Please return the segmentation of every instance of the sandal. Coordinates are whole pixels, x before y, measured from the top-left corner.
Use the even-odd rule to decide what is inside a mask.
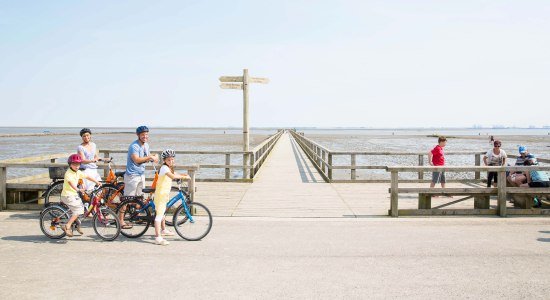
[[[121,225],[121,229],[132,229],[133,227],[134,226],[127,224],[123,224],[125,225]]]
[[[72,229],[66,227],[68,226],[65,225],[60,228],[65,232],[65,234],[69,237],[73,237],[73,234]]]
[[[83,230],[82,232],[81,226],[76,226],[75,228],[77,232],[81,235],[83,235]]]

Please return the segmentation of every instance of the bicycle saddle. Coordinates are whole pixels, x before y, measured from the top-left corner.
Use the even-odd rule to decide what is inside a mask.
[[[153,188],[143,188],[142,191],[144,193],[151,193],[155,192],[155,189]]]
[[[125,173],[125,171],[117,171],[119,172],[115,172],[115,176],[118,177],[123,177]]]

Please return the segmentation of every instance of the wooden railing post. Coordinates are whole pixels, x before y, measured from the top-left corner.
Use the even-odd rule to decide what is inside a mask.
[[[251,168],[250,171],[250,179],[253,179],[255,174],[254,167],[254,165],[255,161],[254,156],[253,154],[249,154],[249,158],[250,160],[249,164]]]
[[[418,156],[418,164],[419,166],[423,166],[424,164],[424,154],[423,156],[422,154]],[[418,174],[418,179],[421,180],[422,180],[424,176],[424,172],[423,171],[419,171]]]
[[[245,153],[243,155],[243,163],[242,161],[243,169],[243,174],[242,178],[245,179],[248,177],[248,171],[247,167],[248,159],[248,155],[249,154]]]
[[[110,153],[107,151],[105,151],[104,154],[104,159],[108,159],[110,157]],[[105,169],[103,170],[104,174],[104,178],[107,178],[109,171],[108,169]]]
[[[330,181],[332,181],[333,175],[333,171],[332,167],[333,163],[333,156],[329,151],[328,156],[328,177]]]
[[[391,201],[390,212],[392,217],[398,217],[398,172],[392,169],[391,174]]]
[[[355,170],[356,162],[356,154],[351,154],[351,180],[356,180],[356,168]]]
[[[196,174],[195,170],[188,170],[188,174],[190,177],[191,178],[188,185],[189,190],[190,200],[192,202],[194,201],[195,191],[195,180]]]
[[[226,166],[230,165],[231,161],[230,156],[230,154],[225,154],[225,164]],[[225,179],[230,179],[230,169],[231,168],[227,167],[225,169]]]
[[[480,166],[481,164],[481,155],[479,154],[475,154],[475,164],[476,166]],[[475,173],[475,179],[480,179],[480,173],[481,172],[477,171]]]
[[[5,167],[0,167],[0,211],[6,209],[7,207],[7,192],[6,188],[7,176],[7,168]]]
[[[498,208],[499,216],[504,217],[506,217],[506,193],[507,195],[506,186],[506,174],[504,166],[501,171],[500,169],[497,176],[498,180],[497,186],[498,190]]]
[[[326,151],[323,150],[322,153],[322,160],[323,158],[322,169],[323,173],[327,174],[326,166],[327,168],[326,161]]]

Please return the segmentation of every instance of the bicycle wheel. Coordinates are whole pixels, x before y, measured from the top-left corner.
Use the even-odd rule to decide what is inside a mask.
[[[177,209],[177,206],[170,206],[172,207],[167,207],[165,215],[165,224],[168,226],[173,226],[173,218],[175,213]],[[176,187],[172,187],[170,192],[169,199],[171,199],[179,193],[179,189]]]
[[[69,216],[68,212],[58,206],[50,206],[43,210],[40,215],[40,227],[43,233],[48,237],[52,239],[59,239],[65,236],[67,234],[61,228],[68,222]]]
[[[116,214],[110,209],[106,207],[102,207],[99,209],[100,213],[95,213],[93,220],[93,226],[94,230],[99,237],[106,241],[112,241],[116,239],[119,235],[121,231],[120,224],[119,220]]]
[[[130,199],[132,200],[127,200],[121,203],[117,209],[118,218],[124,221],[120,223],[127,225],[123,229],[121,225],[121,234],[129,238],[136,238],[142,236],[148,229],[150,225],[152,220],[151,215],[149,209],[142,209],[145,205],[141,201],[134,199]]]
[[[100,199],[103,199],[103,203],[108,207],[113,210],[116,210],[117,206],[121,203],[121,199],[120,198],[122,195],[121,191],[115,186],[111,184],[107,184],[103,185],[93,193],[92,198],[96,197],[100,197]]]
[[[208,208],[202,204],[195,202],[184,205],[180,205],[177,209],[173,221],[175,230],[184,240],[195,241],[202,239],[210,232],[212,225],[212,216]]]
[[[63,185],[64,183],[63,181],[59,181],[50,186],[50,187],[46,192],[44,195],[44,202],[45,207],[49,207],[50,206],[59,204],[61,201],[61,193],[63,189]]]

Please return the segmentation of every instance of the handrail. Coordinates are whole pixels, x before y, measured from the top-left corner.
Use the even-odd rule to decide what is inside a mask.
[[[391,182],[387,179],[358,179],[357,174],[357,170],[383,170],[387,167],[383,165],[357,165],[357,156],[418,156],[418,166],[424,166],[429,151],[416,151],[412,152],[396,151],[333,151],[304,136],[303,133],[299,133],[291,130],[292,135],[327,182]],[[445,155],[474,155],[474,166],[482,166],[482,158],[486,151],[449,151]],[[333,170],[350,170],[350,179],[346,180],[340,179],[335,179],[333,175]],[[337,165],[333,163],[335,156],[345,156],[350,155],[350,165]],[[424,177],[425,169],[417,169],[418,179],[409,179],[408,182],[428,182]],[[481,181],[481,175],[480,170],[472,169],[474,180]],[[538,161],[544,163],[550,163],[550,159],[538,158]],[[448,182],[462,182],[462,179],[449,179]],[[509,154],[509,157],[514,158],[518,156]]]
[[[398,207],[399,177],[400,172],[436,171],[441,172],[445,171],[450,172],[479,171],[496,172],[497,174],[497,190],[498,206],[497,210],[499,215],[503,217],[507,215],[506,200],[506,196],[508,192],[512,193],[516,191],[514,187],[507,187],[506,172],[525,171],[550,171],[550,166],[389,166],[385,169],[391,173],[390,204],[390,215],[393,217],[398,217],[399,213]]]
[[[62,167],[67,167],[67,163],[37,163],[39,162],[26,163],[0,162],[0,210],[6,209],[7,205],[7,168],[39,168]],[[187,170],[187,172],[191,179],[189,181],[189,190],[191,194],[190,196],[192,200],[193,199],[195,191],[196,171],[200,169],[198,165],[190,165],[186,166],[176,166],[177,169]],[[108,165],[103,164],[99,164],[97,169],[109,169]],[[144,167],[148,170],[154,170],[153,166],[147,165]]]

